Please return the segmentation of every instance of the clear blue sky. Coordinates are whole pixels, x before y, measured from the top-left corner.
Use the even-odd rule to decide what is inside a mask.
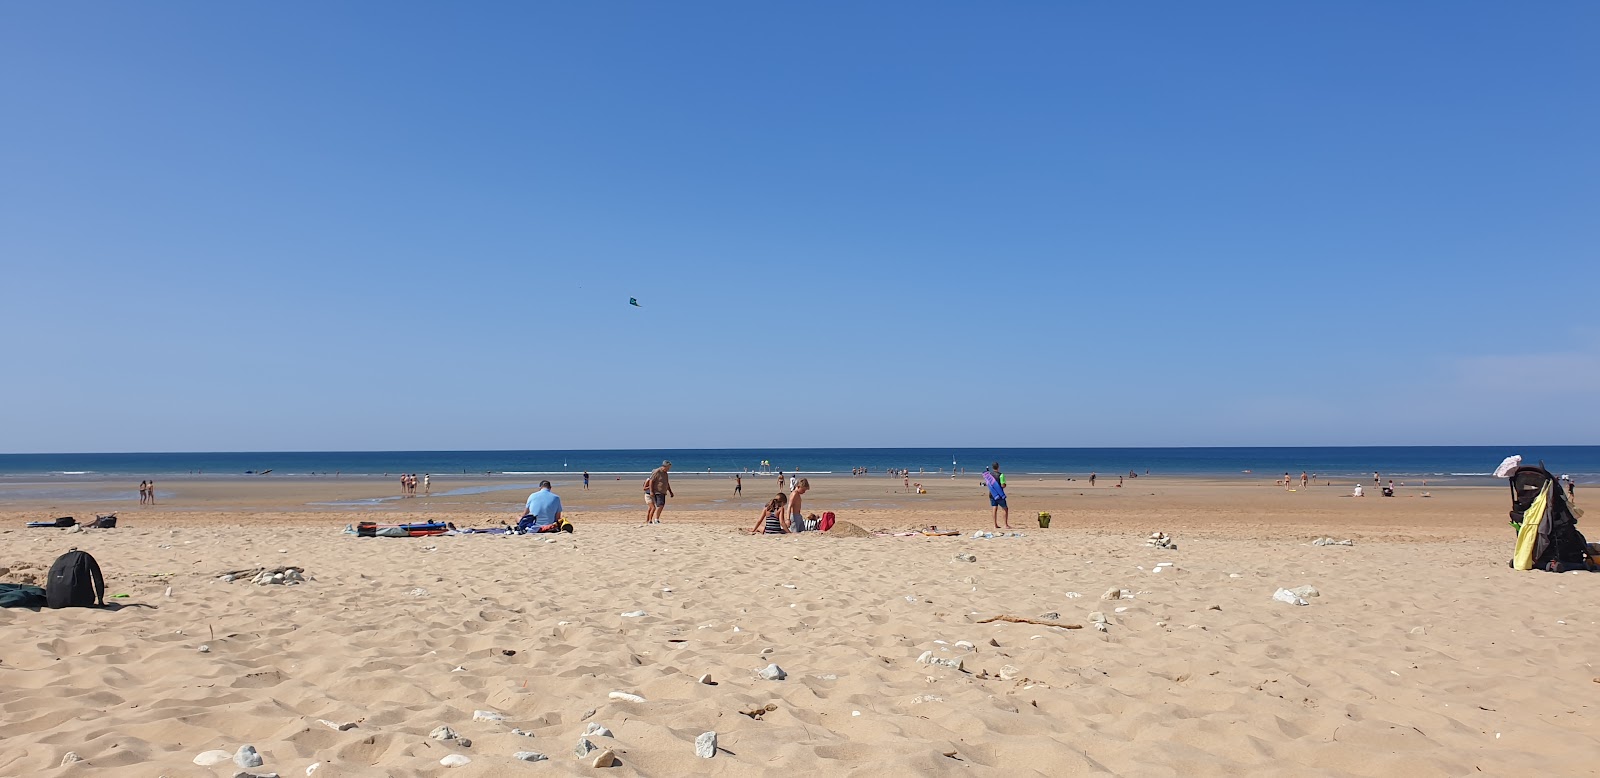
[[[1048,446],[1599,443],[1600,426],[1600,3],[1219,3],[14,3],[0,6],[0,451],[1037,445]]]

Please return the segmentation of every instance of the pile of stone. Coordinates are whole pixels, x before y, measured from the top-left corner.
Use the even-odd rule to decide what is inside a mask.
[[[218,580],[227,583],[243,579],[247,580],[256,585],[292,585],[304,583],[310,580],[303,568],[292,566],[271,568],[258,568],[225,572],[218,576]]]
[[[1329,537],[1319,537],[1310,543],[1314,546],[1353,546],[1353,540],[1347,539],[1343,540],[1339,540]]]
[[[1178,545],[1172,541],[1170,536],[1163,532],[1158,531],[1151,534],[1147,541],[1147,545],[1153,548],[1158,548],[1176,550]]]

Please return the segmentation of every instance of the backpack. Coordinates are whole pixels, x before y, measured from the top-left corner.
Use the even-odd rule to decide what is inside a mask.
[[[61,528],[70,528],[76,524],[74,517],[69,516],[65,517],[60,517],[54,520],[54,527]]]
[[[105,585],[101,570],[93,556],[83,551],[72,549],[57,559],[50,569],[45,587],[47,606],[53,609],[69,607],[86,607],[103,606]]]
[[[116,528],[117,518],[115,514],[98,516],[93,524],[93,527],[102,529],[109,528]]]
[[[823,513],[821,518],[817,524],[817,530],[825,532],[831,530],[835,523],[836,518],[834,513],[830,511]]]

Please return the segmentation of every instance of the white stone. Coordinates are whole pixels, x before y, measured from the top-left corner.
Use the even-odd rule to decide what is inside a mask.
[[[593,768],[606,768],[615,765],[617,761],[615,754],[612,750],[607,749],[600,752],[589,762],[589,766]]]
[[[708,731],[697,737],[695,743],[695,747],[697,756],[708,759],[715,757],[718,748],[717,743],[717,733],[714,731]]]
[[[246,768],[258,767],[265,763],[263,759],[255,748],[250,745],[242,745],[233,757],[234,762],[239,766]]]
[[[629,702],[640,703],[646,702],[644,697],[635,694],[619,691],[613,691],[607,696],[612,699]]]
[[[1097,631],[1104,632],[1108,632],[1108,625],[1103,622],[1094,624]]]
[[[209,750],[199,754],[193,759],[193,763],[200,766],[213,766],[230,760],[234,757],[232,753],[222,750]]]
[[[923,664],[946,667],[957,670],[964,670],[964,661],[959,658],[945,658],[937,656],[932,650],[923,652],[916,661]]]
[[[598,747],[586,738],[580,738],[576,743],[573,752],[576,757],[582,758],[598,750]]]
[[[1107,623],[1107,617],[1101,612],[1091,612],[1088,618],[1091,623]]]
[[[1283,602],[1288,604],[1301,606],[1308,605],[1306,601],[1294,593],[1286,589],[1280,588],[1274,593],[1272,600]]]
[[[305,773],[307,776],[311,776],[321,767],[322,763],[320,761],[314,763],[307,767]]]
[[[200,653],[209,653],[211,649],[208,644],[203,644],[198,647],[197,651]]]
[[[771,664],[757,672],[762,679],[780,681],[786,678],[787,674],[782,668],[775,664]]]
[[[513,755],[516,759],[529,762],[545,761],[548,757],[542,753],[530,751],[517,752]]]
[[[506,716],[496,712],[485,710],[475,710],[473,714],[473,720],[480,722],[497,722],[506,720]]]
[[[1011,665],[1003,665],[999,672],[1001,680],[1014,680],[1021,675],[1020,669]]]
[[[1116,600],[1122,598],[1122,589],[1118,588],[1111,588],[1102,597],[1103,600]]]
[[[1302,586],[1287,590],[1301,598],[1319,597],[1320,593],[1313,585],[1304,585]]]
[[[436,740],[453,740],[459,738],[458,733],[448,726],[439,726],[430,733],[429,737]]]
[[[969,641],[963,640],[959,640],[953,644],[955,648],[970,651],[975,650],[975,644]]]
[[[60,766],[65,766],[72,763],[82,761],[81,757],[74,752],[70,751],[64,754],[60,762]]]
[[[442,758],[439,763],[443,766],[449,768],[464,766],[470,763],[471,759],[465,755],[457,754],[452,754]]]
[[[639,610],[619,614],[622,618],[635,618],[644,617],[648,615],[647,611]]]
[[[959,553],[954,556],[953,561],[968,562],[976,562],[977,560],[975,555],[968,553]]]
[[[612,731],[597,722],[590,722],[583,735],[586,736],[614,737]]]

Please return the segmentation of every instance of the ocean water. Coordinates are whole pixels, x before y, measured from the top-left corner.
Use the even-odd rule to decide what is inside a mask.
[[[1008,473],[1024,475],[1116,476],[1130,473],[1221,478],[1259,478],[1301,472],[1336,478],[1369,477],[1375,471],[1394,479],[1426,478],[1459,483],[1494,483],[1489,474],[1504,457],[1520,453],[1527,464],[1542,461],[1556,474],[1569,474],[1581,483],[1600,483],[1600,446],[1510,446],[1117,448],[851,448],[516,451],[275,452],[0,454],[0,477],[9,480],[59,479],[72,481],[173,476],[233,476],[266,472],[286,476],[321,474],[390,475],[405,472],[505,476],[521,479],[537,475],[590,472],[596,475],[645,474],[666,459],[674,461],[674,474],[751,472],[766,469],[809,474],[846,474],[862,466],[876,473],[901,468],[923,473],[977,472],[994,460]]]

